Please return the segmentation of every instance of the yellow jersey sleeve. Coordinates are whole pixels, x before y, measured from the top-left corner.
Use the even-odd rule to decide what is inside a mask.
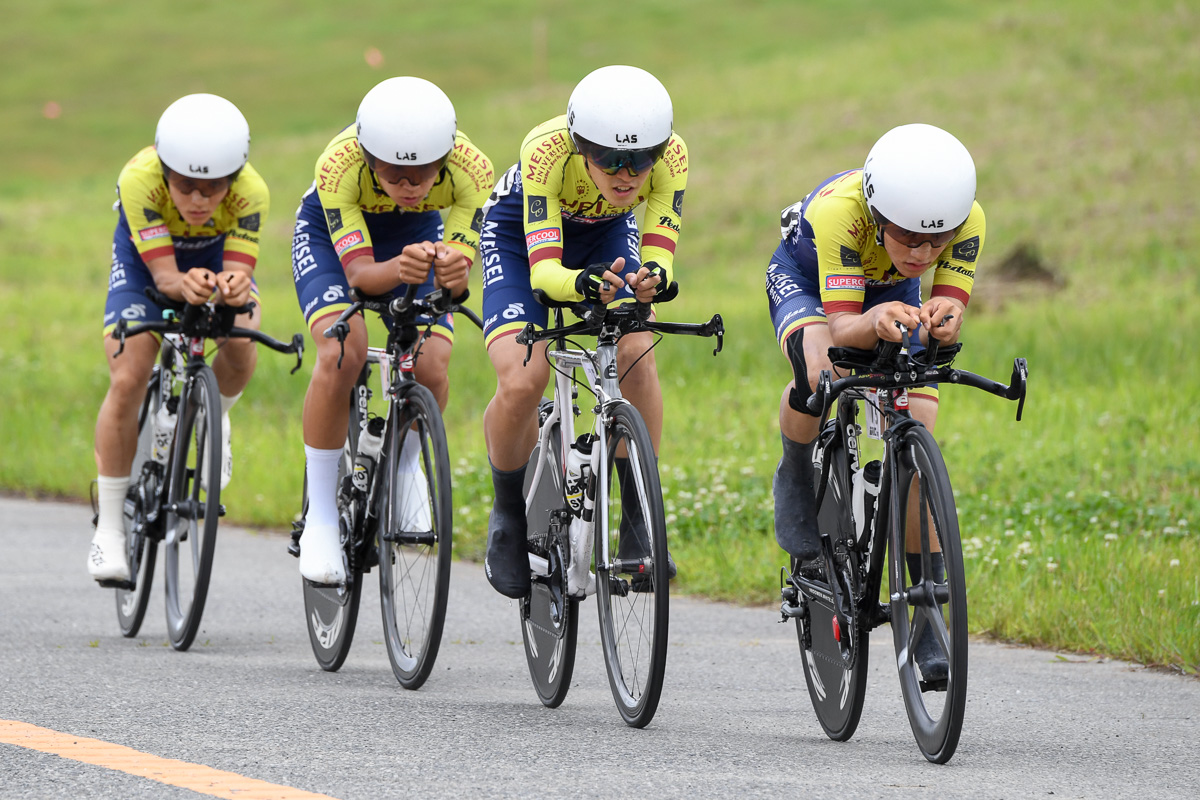
[[[250,164],[246,164],[239,173],[222,205],[222,209],[230,212],[228,219],[221,224],[227,225],[224,246],[224,260],[242,263],[254,268],[258,257],[261,232],[269,211],[269,190],[263,178]]]
[[[934,275],[931,297],[944,296],[959,300],[964,307],[968,304],[973,286],[975,267],[985,241],[986,223],[984,212],[976,201],[968,218],[955,238],[940,255]]]
[[[454,145],[441,172],[424,201],[416,206],[401,207],[390,198],[367,163],[358,144],[355,125],[342,130],[329,144],[316,163],[314,186],[325,214],[329,234],[343,267],[358,257],[374,258],[374,250],[364,214],[413,213],[447,209],[444,238],[446,244],[464,253],[474,263],[482,224],[482,209],[492,189],[495,177],[492,161],[461,132],[457,132]]]
[[[495,184],[495,173],[491,160],[459,131],[444,170],[445,179],[438,182],[431,191],[428,202],[432,201],[436,207],[449,209],[445,219],[444,241],[447,245],[464,253],[473,265],[476,258],[483,217],[483,208]]]
[[[144,261],[175,254],[175,240],[200,239],[225,235],[224,259],[254,266],[258,257],[260,231],[269,209],[269,192],[264,180],[249,163],[244,166],[211,218],[202,225],[191,225],[184,220],[170,197],[161,163],[154,148],[150,146],[137,153],[120,172],[117,187],[119,202],[130,228],[134,246]]]

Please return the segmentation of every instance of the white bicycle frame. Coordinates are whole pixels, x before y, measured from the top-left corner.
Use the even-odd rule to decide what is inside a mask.
[[[588,560],[594,524],[598,515],[601,527],[601,551],[597,557],[597,564],[609,565],[611,559],[608,550],[608,517],[602,510],[607,506],[608,488],[608,473],[600,466],[608,464],[607,439],[603,434],[611,417],[611,407],[617,403],[629,403],[620,394],[617,367],[617,348],[615,344],[599,344],[596,350],[553,349],[553,343],[547,343],[546,355],[554,362],[555,386],[552,409],[539,430],[539,455],[526,501],[526,515],[531,510],[535,495],[548,460],[549,432],[557,422],[560,429],[560,443],[559,464],[565,464],[567,451],[575,441],[574,416],[571,409],[574,370],[582,369],[589,387],[596,397],[599,411],[593,421],[593,432],[596,437],[591,454],[591,471],[596,484],[596,512],[591,523],[586,523],[579,517],[573,518],[572,531],[581,530],[583,542],[576,542],[576,535],[571,537],[572,562],[568,569],[575,567],[577,559]],[[530,553],[528,557],[532,573],[544,577],[549,574],[549,564],[545,559]],[[576,552],[576,544],[581,545],[580,552]]]

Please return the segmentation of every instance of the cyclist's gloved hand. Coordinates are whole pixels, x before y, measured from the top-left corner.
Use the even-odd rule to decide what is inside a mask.
[[[660,279],[656,287],[656,292],[654,302],[666,302],[675,298],[678,293],[678,285],[675,281],[669,283],[666,268],[656,262],[646,262],[643,266],[649,270],[644,280],[648,280],[656,276]]]
[[[611,262],[602,262],[590,265],[579,272],[575,282],[575,288],[589,303],[602,303],[601,293],[608,283],[603,276],[611,268]]]

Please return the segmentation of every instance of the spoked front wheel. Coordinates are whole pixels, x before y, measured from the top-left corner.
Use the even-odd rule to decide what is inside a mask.
[[[221,414],[218,384],[210,368],[202,368],[188,377],[191,385],[182,392],[172,453],[164,546],[165,550],[166,614],[169,640],[175,649],[182,651],[190,647],[199,628],[208,590],[220,513],[219,495],[222,460]]]
[[[658,705],[665,672],[669,613],[668,596],[669,569],[663,505],[656,456],[640,413],[626,402],[611,405],[607,436],[607,497],[597,497],[595,526],[596,546],[596,577],[599,623],[605,662],[611,688],[621,717],[632,727],[644,727],[652,720]]]
[[[896,446],[892,456],[898,459],[898,485],[888,487],[888,500],[898,512],[900,522],[894,528],[888,545],[892,612],[891,619],[901,687],[910,724],[922,754],[934,764],[949,761],[958,744],[966,702],[968,641],[967,604],[958,523],[950,482],[942,456],[931,434],[921,426],[906,431],[903,442]],[[897,503],[891,500],[890,492],[897,491]]]
[[[556,425],[548,434],[549,450],[544,461],[540,461],[540,445],[534,449],[529,461],[530,466],[542,463],[542,471],[527,515],[527,535],[531,559],[545,561],[545,569],[536,571],[532,578],[531,593],[519,605],[524,648],[532,681],[539,699],[547,707],[556,708],[564,701],[569,689],[575,661],[578,624],[578,600],[568,595],[566,568],[567,550],[562,529],[562,521],[567,515],[563,498],[560,432]],[[525,497],[529,497],[535,472],[531,468],[526,471]]]
[[[825,571],[813,570],[812,579],[823,587],[822,591],[807,592],[797,586],[797,595],[806,613],[797,619],[797,630],[806,682],[814,710],[825,733],[834,741],[846,741],[853,735],[860,720],[865,698],[869,640],[856,619],[855,596],[858,591],[858,556],[848,545],[853,542],[853,525],[847,500],[851,495],[848,483],[849,467],[847,452],[839,436],[833,436],[820,456],[828,466],[816,473],[828,475],[818,515],[818,528],[828,542],[843,543],[828,555],[823,544],[822,555],[832,560],[837,592],[829,591]],[[800,567],[793,559],[792,570],[794,576]]]
[[[153,530],[160,529],[159,509],[163,466],[152,459],[152,451],[155,417],[161,404],[159,373],[157,369],[151,379],[138,417],[138,439],[130,487],[125,500],[123,513],[126,535],[127,556],[133,581],[131,588],[117,588],[115,593],[118,621],[124,637],[136,637],[143,621],[149,599],[157,553],[157,540],[151,534]]]
[[[403,687],[416,690],[424,683],[433,668],[442,635],[449,589],[452,548],[452,503],[450,466],[444,426],[435,397],[423,386],[413,385],[402,402],[393,407],[394,426],[388,437],[381,468],[386,469],[379,549],[381,602],[385,640],[394,675]]]
[[[346,584],[339,586],[327,586],[314,584],[302,578],[306,625],[314,655],[322,671],[337,671],[343,665],[352,644],[362,592],[363,575],[353,568],[347,571]],[[360,428],[359,404],[352,400],[349,417],[348,431],[337,473],[337,498],[342,546],[346,548],[350,533],[346,528],[346,520],[354,515],[348,504],[354,502],[348,476],[352,475]],[[301,514],[306,515],[308,510],[308,487],[306,478]],[[364,378],[355,385],[355,397],[366,390]]]

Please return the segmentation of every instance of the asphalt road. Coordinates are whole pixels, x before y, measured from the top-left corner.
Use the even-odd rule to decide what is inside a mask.
[[[85,572],[91,511],[82,506],[0,498],[0,719],[27,724],[338,798],[446,797],[913,797],[935,792],[941,797],[1194,798],[1200,793],[1200,681],[1119,663],[979,642],[971,648],[969,700],[961,744],[949,765],[932,766],[919,755],[904,715],[886,628],[875,633],[866,706],[858,731],[848,744],[828,741],[814,717],[804,685],[794,628],[769,607],[746,608],[679,597],[672,598],[670,652],[663,699],[651,727],[635,731],[621,723],[606,682],[592,601],[584,602],[574,683],[562,707],[542,708],[529,682],[514,606],[491,590],[477,564],[455,563],[444,644],[429,682],[414,693],[394,681],[381,638],[377,583],[367,584],[354,648],[340,673],[324,673],[315,665],[303,621],[300,579],[283,537],[222,526],[204,625],[191,651],[179,654],[167,646],[159,574],[147,619],[137,639],[124,639],[117,628],[113,592],[95,587]],[[86,797],[199,797],[189,790],[12,744],[0,743],[0,798]]]

